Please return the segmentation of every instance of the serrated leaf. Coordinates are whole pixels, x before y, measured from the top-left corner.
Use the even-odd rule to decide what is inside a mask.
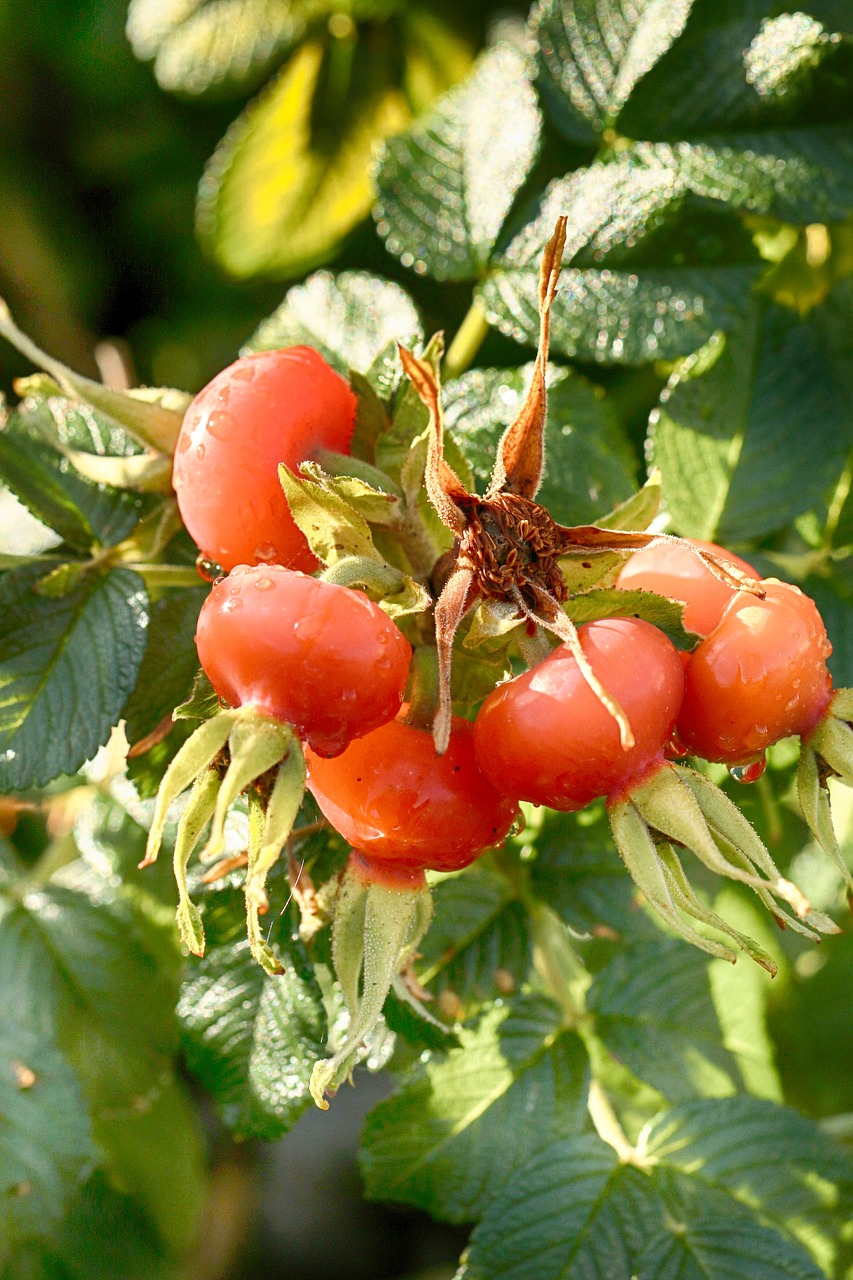
[[[829,43],[829,38],[821,23],[804,12],[784,14],[765,20],[743,55],[746,78],[760,96],[788,93],[802,75],[817,65]]]
[[[128,11],[127,34],[137,58],[153,59],[156,78],[161,89],[196,96],[211,92],[235,92],[259,82],[301,39],[311,18],[332,8],[321,0],[165,0],[132,0]]]
[[[560,524],[578,524],[592,521],[600,511],[619,504],[636,486],[636,460],[611,405],[600,389],[568,370],[552,366],[548,376],[545,469],[537,498]],[[447,384],[444,397],[445,422],[471,466],[478,489],[482,493],[490,480],[498,440],[518,413],[532,375],[532,364],[519,369],[476,369]]]
[[[665,632],[676,647],[691,650],[701,638],[683,627],[684,604],[648,591],[627,591],[615,588],[599,588],[570,598],[565,607],[567,613],[577,625],[607,617],[631,617],[643,619]]]
[[[153,605],[147,632],[145,650],[134,689],[123,710],[129,744],[136,743],[154,730],[166,716],[187,699],[198,671],[198,655],[193,641],[199,612],[207,592],[200,588],[167,593]]]
[[[644,1151],[658,1166],[679,1170],[706,1192],[722,1191],[734,1201],[756,1208],[768,1222],[795,1234],[829,1272],[853,1203],[853,1159],[832,1143],[813,1121],[765,1100],[740,1096],[721,1099],[686,1103],[652,1123],[644,1140]]]
[[[36,518],[59,535],[70,546],[86,554],[99,546],[114,546],[129,534],[142,514],[143,506],[141,499],[124,491],[95,484],[80,475],[55,451],[18,426],[21,420],[15,415],[5,431],[0,432],[0,479]]]
[[[580,0],[541,0],[532,13],[533,32],[538,41],[539,82],[546,105],[556,125],[569,139],[594,144],[597,133],[613,125],[639,79],[646,74],[682,31],[694,0]]]
[[[143,654],[147,619],[147,599],[142,580],[131,570],[117,569],[85,577],[76,590],[58,600],[35,594],[33,587],[45,573],[45,564],[30,564],[0,578],[0,791],[18,790],[43,784],[62,773],[73,773],[106,741],[134,684]]]
[[[587,997],[587,1006],[595,1018],[596,1031],[613,1055],[643,1081],[674,1102],[698,1096],[724,1096],[744,1087],[736,1058],[725,1044],[710,990],[707,961],[683,943],[662,938],[624,948],[596,977]]]
[[[391,343],[399,342],[409,348],[423,339],[423,333],[416,309],[408,294],[397,284],[366,272],[343,272],[336,275],[321,270],[288,291],[278,309],[259,325],[243,350],[250,352],[303,344],[313,346],[345,377],[351,369],[365,375]]]
[[[50,1040],[22,1023],[4,1018],[0,1035],[0,1266],[10,1260],[12,1248],[16,1251],[27,1241],[50,1236],[57,1226],[80,1181],[96,1156],[90,1124],[77,1080],[71,1068]]]
[[[189,697],[175,708],[173,714],[175,719],[198,720],[207,719],[216,714],[221,709],[219,704],[217,695],[209,679],[203,671],[198,670]]]
[[[419,979],[440,993],[448,992],[460,1015],[465,1016],[483,1002],[494,998],[504,987],[519,987],[527,975],[530,963],[531,942],[525,910],[507,881],[490,870],[481,862],[460,876],[443,879],[433,889],[435,912],[430,929],[420,944]]]
[[[88,453],[103,457],[126,458],[142,453],[142,449],[125,430],[87,404],[67,399],[59,393],[58,385],[47,374],[38,374],[16,381],[16,387],[23,398],[14,411],[26,426],[66,450]]]
[[[193,1071],[212,1094],[225,1123],[240,1137],[260,1137],[271,1141],[283,1135],[312,1101],[308,1086],[314,1063],[326,1053],[326,1019],[320,990],[301,943],[278,930],[276,944],[284,959],[285,973],[272,977],[265,974],[252,957],[249,944],[245,939],[211,946],[204,958],[189,967],[178,1007],[187,1057]]]
[[[475,1219],[502,1185],[536,1153],[556,1137],[577,1132],[585,1118],[587,1057],[578,1035],[561,1028],[559,1009],[543,997],[528,997],[488,1012],[475,1029],[460,1031],[461,1048],[441,1058],[431,1058],[389,1101],[380,1104],[369,1116],[363,1135],[362,1168],[369,1196],[415,1204],[439,1218],[459,1222]]]
[[[407,132],[389,140],[380,158],[376,178],[378,192],[375,215],[389,251],[420,272],[444,281],[475,278],[487,263],[513,199],[534,161],[542,123],[525,58],[511,46],[499,45],[482,56],[467,79],[436,102],[430,113]]]
[[[800,513],[821,504],[826,490],[843,467],[853,434],[853,413],[814,324],[773,306],[755,302],[731,337],[717,336],[707,350],[684,362],[673,375],[649,426],[651,458],[661,468],[666,499],[676,530],[690,536],[736,544],[783,527]]]
[[[360,40],[351,62],[344,93],[337,84],[332,97],[319,87],[324,58],[324,47],[315,41],[304,44],[279,75],[232,126],[208,166],[200,187],[197,214],[198,232],[220,265],[234,276],[245,278],[261,273],[282,276],[300,274],[329,256],[370,209],[371,191],[367,169],[375,141],[405,126],[409,114],[391,73],[390,49],[378,39]],[[313,119],[316,104],[335,117],[320,131]]]

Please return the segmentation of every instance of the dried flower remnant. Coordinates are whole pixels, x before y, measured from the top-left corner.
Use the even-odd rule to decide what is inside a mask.
[[[518,416],[501,437],[490,482],[484,497],[470,493],[444,458],[444,429],[439,382],[431,365],[400,346],[402,367],[430,414],[430,434],[424,481],[431,503],[444,524],[456,534],[454,565],[434,608],[439,668],[439,704],[433,730],[437,753],[446,751],[451,723],[450,677],[453,639],[463,618],[475,604],[485,599],[512,603],[531,628],[541,627],[557,636],[570,649],[587,683],[618,724],[622,749],[629,750],[635,740],[626,714],[598,680],[581,648],[576,628],[562,607],[569,595],[559,561],[566,556],[583,556],[596,551],[634,551],[660,540],[683,541],[666,535],[611,530],[592,526],[561,527],[535,499],[543,476],[547,370],[551,306],[556,295],[568,218],[561,215],[542,255],[539,289],[540,336],[532,381]],[[760,590],[754,580],[702,549],[690,547],[716,576],[735,589]]]

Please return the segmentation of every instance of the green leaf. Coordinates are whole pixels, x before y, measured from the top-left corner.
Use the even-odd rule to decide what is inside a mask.
[[[304,43],[279,76],[233,124],[210,162],[199,189],[197,220],[199,234],[219,264],[231,274],[243,278],[263,273],[278,276],[295,275],[315,266],[335,251],[353,226],[369,212],[371,199],[368,164],[375,141],[407,125],[408,111],[393,78],[388,34],[374,31],[351,51],[347,42],[336,42],[334,65],[324,68],[324,46],[315,42]],[[325,121],[316,122],[321,107]]]
[[[54,450],[20,427],[21,420],[16,414],[5,431],[0,432],[0,479],[37,519],[57,533],[70,546],[84,553],[100,546],[114,546],[127,536],[140,518],[143,506],[139,496],[93,483],[80,475]]]
[[[545,469],[537,498],[560,524],[590,523],[602,509],[613,507],[629,496],[636,487],[637,462],[609,401],[601,390],[569,370],[552,366],[548,378]],[[446,425],[470,463],[478,489],[482,492],[491,476],[498,440],[518,413],[532,375],[532,364],[518,369],[476,369],[447,384],[444,397]]]
[[[366,520],[339,494],[313,481],[299,477],[281,463],[279,474],[293,519],[306,538],[313,553],[326,565],[331,565],[352,556],[382,563],[382,558],[376,549]]]
[[[15,381],[22,399],[14,411],[26,427],[38,433],[46,440],[69,452],[77,451],[104,457],[130,457],[142,453],[142,448],[127,432],[111,419],[84,403],[68,399],[58,393],[58,386],[48,375],[38,374]]]
[[[527,997],[488,1012],[475,1029],[460,1031],[461,1048],[443,1057],[431,1057],[390,1100],[380,1104],[369,1116],[363,1135],[362,1168],[369,1196],[418,1205],[437,1217],[456,1222],[475,1220],[501,1186],[535,1154],[555,1138],[575,1132],[583,1125],[586,1107],[586,1055],[578,1035],[561,1028],[559,1009],[543,997]]]
[[[59,599],[36,595],[33,588],[46,571],[43,563],[8,572],[0,582],[0,791],[17,790],[43,784],[62,773],[74,773],[107,739],[134,684],[143,654],[148,603],[141,578],[130,570],[116,568],[105,574],[91,573],[69,594]]]
[[[482,56],[466,80],[437,101],[429,113],[407,132],[388,141],[381,156],[376,177],[378,193],[375,215],[389,251],[402,259],[403,264],[441,280],[475,279],[487,263],[513,199],[531,167],[537,151],[541,121],[525,58],[511,46],[499,45]]]
[[[132,745],[152,732],[173,709],[189,697],[198,669],[198,655],[193,642],[199,611],[208,593],[204,588],[167,593],[153,605],[147,632],[145,650],[135,687],[123,710],[128,740]]]
[[[400,16],[403,24],[404,88],[415,115],[420,114],[437,97],[463,78],[472,63],[472,51],[470,45],[446,19],[429,7],[409,1],[402,7]]]
[[[720,335],[676,370],[652,418],[649,437],[652,460],[662,469],[665,499],[677,532],[734,545],[784,527],[799,514],[821,504],[826,490],[843,468],[853,435],[853,417],[846,394],[815,325],[775,306],[755,302],[736,331],[727,338]]]
[[[419,948],[422,956],[418,966],[419,980],[434,987],[439,994],[447,993],[459,1014],[465,1016],[481,1003],[524,982],[529,969],[531,944],[526,913],[508,881],[491,870],[481,861],[462,875],[444,878],[432,888],[435,908],[433,921]]]
[[[132,0],[128,11],[127,34],[137,58],[154,60],[155,77],[162,89],[194,96],[213,92],[237,92],[260,81],[302,37],[311,18],[333,8],[320,0],[165,0]]]
[[[683,626],[684,604],[648,591],[640,590],[627,591],[615,588],[601,588],[572,596],[565,607],[565,611],[577,625],[602,618],[613,617],[630,617],[643,619],[662,630],[679,649],[691,650],[701,638]]]
[[[832,1265],[853,1201],[853,1159],[830,1141],[815,1123],[786,1108],[759,1099],[742,1096],[683,1104],[653,1123],[644,1141],[645,1154],[659,1166],[679,1170],[707,1192],[724,1192],[731,1200],[757,1209],[767,1221],[796,1235],[832,1275]]]
[[[408,294],[397,284],[366,272],[341,272],[337,276],[321,270],[287,292],[282,303],[273,314],[261,323],[243,350],[251,352],[302,344],[313,346],[344,376],[352,370],[366,374],[391,343],[399,342],[409,348],[422,340],[423,333],[415,307]]]
[[[272,1141],[285,1133],[312,1102],[308,1087],[313,1064],[326,1053],[326,1019],[320,990],[302,945],[279,928],[276,939],[277,949],[284,959],[285,973],[268,977],[252,957],[249,944],[244,938],[211,946],[203,959],[189,965],[178,1008],[188,1062],[201,1083],[212,1093],[225,1124],[240,1137],[259,1137]]]
[[[805,13],[797,12],[766,19],[744,54],[746,79],[760,96],[783,95],[790,92],[822,59],[831,47],[830,40],[821,23]]]
[[[587,1007],[595,1017],[596,1031],[612,1054],[638,1077],[674,1102],[697,1096],[725,1096],[743,1087],[736,1058],[725,1044],[713,1002],[706,960],[681,942],[662,938],[624,948],[596,977],[587,997]]]
[[[570,139],[594,145],[597,133],[612,126],[636,85],[673,43],[683,29],[694,0],[540,0],[532,14],[533,31],[538,40],[539,81],[544,101],[557,127]]]
[[[11,1248],[17,1249],[26,1241],[48,1236],[55,1230],[87,1167],[93,1162],[95,1154],[90,1125],[77,1081],[67,1062],[48,1039],[24,1024],[4,1018],[0,1032],[0,1265],[9,1261]]]
[[[538,898],[547,903],[576,932],[602,936],[655,937],[658,931],[635,901],[634,887],[615,849],[603,806],[595,805],[577,815],[542,810],[538,830],[530,836],[536,855],[530,867],[531,887]]]

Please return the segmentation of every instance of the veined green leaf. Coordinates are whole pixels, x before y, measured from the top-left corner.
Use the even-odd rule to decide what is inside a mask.
[[[537,498],[560,524],[578,524],[593,521],[598,513],[623,501],[636,487],[637,461],[611,406],[601,390],[569,370],[552,366],[548,376],[545,470]],[[534,366],[526,365],[521,368],[473,370],[445,386],[445,423],[470,463],[479,492],[483,492],[491,476],[497,443],[520,409]]]
[[[533,33],[537,37],[541,93],[556,126],[570,139],[594,145],[598,133],[613,124],[638,81],[651,69],[682,31],[694,0],[540,0],[532,12]]]
[[[25,1242],[52,1235],[87,1168],[94,1162],[95,1152],[88,1115],[73,1070],[49,1039],[20,1022],[4,1018],[0,1035],[0,1265],[4,1268]]]
[[[44,784],[61,773],[74,773],[106,740],[135,681],[144,650],[148,600],[140,577],[128,569],[113,569],[104,576],[96,572],[85,576],[74,589],[60,599],[37,595],[33,589],[49,568],[38,562],[8,573],[0,579],[0,791],[17,790]]]
[[[542,997],[528,997],[488,1012],[476,1028],[459,1032],[461,1048],[429,1060],[392,1098],[372,1111],[363,1136],[362,1167],[369,1196],[415,1204],[443,1219],[460,1222],[476,1218],[501,1186],[535,1154],[555,1138],[577,1132],[585,1120],[587,1058],[578,1035],[561,1028],[559,1009]]]
[[[273,1140],[284,1134],[312,1101],[308,1086],[314,1063],[326,1053],[326,1018],[319,987],[302,945],[279,929],[275,944],[285,959],[285,973],[271,978],[255,963],[246,938],[212,945],[203,959],[189,967],[178,1007],[187,1057],[195,1074],[212,1093],[225,1123],[239,1136]]]
[[[422,340],[423,334],[416,310],[409,296],[399,285],[366,272],[343,272],[335,276],[322,270],[288,291],[282,303],[274,313],[261,323],[244,348],[246,352],[274,349],[302,343],[314,347],[345,377],[351,369],[365,374],[393,341],[409,347]]]
[[[615,588],[598,588],[578,595],[572,596],[565,607],[567,613],[577,625],[602,618],[615,617],[630,617],[643,619],[665,632],[672,642],[680,649],[692,649],[698,642],[700,637],[686,629],[683,624],[684,604],[645,590],[628,591]]]
[[[528,173],[537,151],[541,121],[525,58],[511,47],[499,45],[482,56],[467,79],[439,100],[424,119],[407,132],[389,140],[380,158],[377,174],[378,197],[375,212],[379,230],[390,252],[400,257],[404,264],[438,279],[474,279],[487,264],[513,198]]]
[[[734,545],[783,527],[804,511],[821,504],[832,481],[843,468],[853,437],[853,418],[847,397],[812,320],[800,321],[793,313],[756,301],[731,337],[716,336],[708,348],[685,361],[675,372],[652,418],[650,429],[651,457],[662,471],[665,497],[677,532]]]
[[[137,58],[154,60],[154,72],[161,89],[194,96],[210,92],[238,92],[260,81],[301,39],[310,20],[332,10],[331,0],[132,0],[128,10],[127,33]]]
[[[370,210],[371,191],[367,168],[374,143],[408,123],[408,109],[393,79],[386,34],[375,32],[349,52],[336,43],[336,56],[351,58],[350,66],[333,66],[329,85],[321,87],[325,50],[317,41],[303,45],[276,79],[234,123],[212,159],[200,186],[197,220],[200,235],[222,267],[235,276],[246,277],[262,273],[279,276],[299,274],[331,254],[355,224]],[[329,124],[319,129],[311,115],[321,105]]]
[[[340,494],[313,481],[298,476],[282,464],[279,473],[293,519],[306,538],[313,553],[327,566],[351,556],[364,558],[381,563],[383,559],[376,549],[366,520]]]
[[[146,647],[134,689],[123,710],[128,740],[132,745],[152,732],[164,718],[189,697],[198,668],[198,655],[193,641],[199,612],[207,593],[203,588],[168,593],[153,605],[146,637]]]

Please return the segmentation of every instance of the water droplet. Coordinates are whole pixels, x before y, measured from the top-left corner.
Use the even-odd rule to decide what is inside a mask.
[[[676,731],[673,732],[665,748],[664,753],[667,759],[679,759],[688,756],[689,752],[680,739]]]
[[[206,452],[205,444],[201,441],[196,447],[195,451],[196,455],[199,460],[203,460]]]
[[[191,442],[191,438],[188,432],[182,432],[179,436],[176,449],[176,453],[184,453],[190,446]]]
[[[763,755],[756,760],[745,764],[731,765],[728,770],[731,777],[736,781],[743,784],[751,784],[757,781],[764,773],[766,769],[766,757]]]
[[[214,409],[209,416],[207,423],[207,428],[210,435],[223,442],[228,440],[232,432],[234,424],[234,419],[232,414]]]
[[[275,584],[272,578],[265,576],[261,576],[255,580],[254,585],[258,591],[267,591],[273,588]]]
[[[521,834],[525,828],[526,824],[526,820],[524,814],[519,811],[510,828],[508,834],[509,837],[515,837]]]
[[[243,607],[243,601],[239,594],[235,592],[225,602],[222,608],[222,613],[232,613]]]
[[[255,560],[261,563],[275,563],[278,552],[275,546],[269,542],[265,542],[258,545],[254,550],[254,556]]]
[[[223,697],[219,696],[217,700],[219,705],[222,710],[228,710],[232,709],[232,705]]]
[[[221,566],[213,560],[206,557],[201,552],[196,559],[196,568],[199,575],[202,579],[208,582],[214,582],[223,576],[223,571]]]

